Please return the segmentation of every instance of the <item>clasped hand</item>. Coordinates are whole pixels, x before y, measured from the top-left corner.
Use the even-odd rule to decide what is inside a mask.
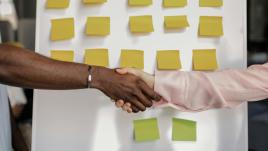
[[[155,92],[154,93],[153,87],[153,83],[148,82],[148,77],[141,76],[143,74],[138,75],[138,73],[131,69],[116,69],[116,70],[99,67],[92,67],[91,73],[92,77],[91,87],[98,89],[113,100],[116,101],[116,105],[129,113],[137,113],[141,111],[145,111],[145,110],[153,105],[153,101],[160,101],[161,96]]]

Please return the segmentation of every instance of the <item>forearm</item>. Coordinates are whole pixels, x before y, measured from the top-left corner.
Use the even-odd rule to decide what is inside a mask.
[[[46,89],[78,89],[87,87],[88,70],[88,66],[82,64],[62,62],[50,59],[46,57],[37,54],[28,50],[23,49],[6,45],[0,45],[0,83],[16,86],[29,88]]]
[[[157,72],[156,87],[156,91],[163,95],[166,100],[177,107],[182,110],[191,111],[196,111],[205,110],[213,108],[231,107],[237,105],[246,101],[255,101],[267,98],[268,96],[268,64],[262,65],[253,66],[246,70],[224,70],[224,71],[208,73],[204,72],[173,72],[175,73],[168,72],[166,76],[165,80],[160,80],[165,75],[160,71]]]

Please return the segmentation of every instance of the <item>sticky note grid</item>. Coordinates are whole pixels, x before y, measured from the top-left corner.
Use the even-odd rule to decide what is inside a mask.
[[[57,41],[70,40],[75,37],[75,22],[74,18],[59,18],[51,20],[51,26],[50,41]],[[199,16],[198,36],[203,37],[210,38],[224,36],[223,23],[223,17],[219,16]],[[193,50],[193,70],[209,71],[216,70],[218,67],[216,50]],[[91,16],[87,18],[86,23],[85,34],[88,36],[101,36],[104,38],[112,33],[110,33],[111,21],[109,16]],[[182,68],[179,51],[168,50],[166,51],[157,51],[157,68],[160,70],[177,70]],[[138,16],[129,16],[129,29],[131,33],[149,33],[154,32],[154,24],[152,15],[142,15]],[[144,69],[144,52],[137,50],[122,50],[120,60],[120,67],[127,67],[140,69]],[[91,50],[86,50],[85,57],[85,64],[109,67],[109,54],[107,49],[93,49]],[[167,30],[184,29],[190,26],[186,15],[177,15],[175,16],[164,16],[164,28]],[[70,4],[70,0],[46,0],[46,9],[59,9],[68,8]],[[184,7],[188,5],[188,0],[162,0],[163,6],[167,8],[172,7]],[[199,0],[199,7],[219,7],[223,6],[223,0]],[[149,6],[153,4],[153,0],[128,0],[128,7],[137,6]],[[83,4],[103,4],[107,2],[107,0],[83,0]],[[66,55],[60,54],[56,58],[69,61],[71,59],[66,59]]]

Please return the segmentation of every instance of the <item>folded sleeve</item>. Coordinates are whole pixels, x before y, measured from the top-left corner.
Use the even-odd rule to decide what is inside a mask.
[[[179,110],[184,111],[196,112],[210,109],[215,108],[233,107],[238,105],[246,101],[256,101],[268,98],[268,64],[262,65],[256,65],[252,66],[245,70],[226,70],[215,72],[200,72],[164,71],[155,71],[155,91],[162,95],[163,99],[159,102],[154,105],[156,106],[163,106],[168,105],[174,107]]]

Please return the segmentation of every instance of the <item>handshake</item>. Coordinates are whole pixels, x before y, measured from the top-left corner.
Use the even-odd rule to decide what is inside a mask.
[[[154,86],[154,76],[138,70],[128,68],[120,69],[109,69],[101,67],[91,67],[91,73],[92,79],[90,85],[91,88],[95,88],[101,91],[115,102],[115,105],[120,108],[129,113],[137,113],[141,111],[145,111],[147,108],[152,107],[154,101],[160,101],[162,97],[153,90]]]

